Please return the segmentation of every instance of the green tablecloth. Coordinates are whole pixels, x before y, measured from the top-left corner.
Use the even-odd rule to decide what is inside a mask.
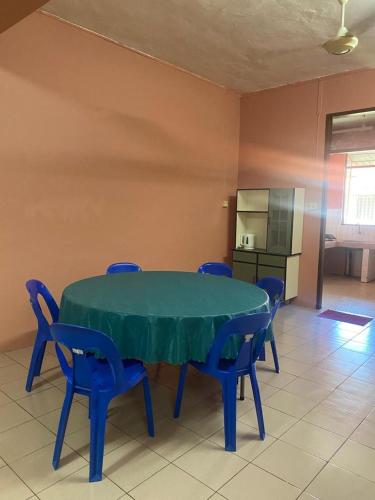
[[[71,284],[64,290],[61,303],[59,321],[92,328],[103,332],[112,337],[123,358],[135,358],[150,363],[163,361],[174,364],[180,364],[189,360],[204,361],[209,351],[218,328],[229,319],[245,314],[268,311],[269,307],[267,294],[255,286],[238,280],[204,274],[180,272],[157,272],[120,273],[89,278]],[[225,346],[223,357],[235,357],[238,347],[238,342],[232,341]]]

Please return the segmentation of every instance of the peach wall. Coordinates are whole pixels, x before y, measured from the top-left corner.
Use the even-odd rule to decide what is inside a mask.
[[[235,191],[237,178],[239,131],[239,99],[237,95],[167,65],[162,64],[39,13],[35,13],[0,36],[0,98],[1,240],[0,251],[1,273],[1,319],[0,350],[30,342],[30,331],[34,329],[34,319],[27,301],[24,283],[31,276],[45,281],[58,300],[63,288],[74,280],[103,273],[109,263],[121,260],[136,261],[145,269],[195,270],[202,261],[223,259],[228,255],[231,214],[221,205]]]
[[[286,86],[246,95],[241,100],[241,121],[239,171],[239,187],[281,187],[294,186],[306,188],[306,207],[303,240],[303,254],[301,258],[299,302],[314,307],[316,299],[319,250],[320,218],[323,182],[326,176],[324,160],[325,130],[326,114],[330,113],[375,107],[375,70],[364,70]]]
[[[47,0],[1,0],[0,5],[0,33],[4,31],[12,26],[31,13],[39,8],[47,2]]]

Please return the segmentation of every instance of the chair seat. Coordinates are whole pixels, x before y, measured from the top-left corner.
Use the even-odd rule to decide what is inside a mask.
[[[130,359],[128,360],[123,360],[122,362],[124,370],[124,381],[125,381],[123,389],[127,389],[131,388],[139,383],[145,373],[145,369],[143,365],[140,361]],[[106,390],[113,385],[113,375],[109,363],[105,360],[96,360],[95,371],[93,375],[97,383],[99,388],[102,388]]]
[[[230,372],[234,365],[235,361],[234,359],[220,359],[217,370],[222,373],[224,375],[228,374]],[[190,361],[189,363],[193,366],[200,371],[204,373],[211,374],[211,369],[209,364],[204,362],[202,362]]]

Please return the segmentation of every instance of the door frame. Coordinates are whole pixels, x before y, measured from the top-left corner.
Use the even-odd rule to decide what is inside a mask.
[[[331,153],[339,153],[359,151],[363,151],[363,148],[354,149],[338,150],[332,151],[331,147],[332,139],[332,125],[334,117],[359,113],[363,113],[371,111],[375,111],[375,107],[371,107],[365,108],[326,114],[325,142],[324,155],[324,167],[322,189],[322,197],[320,219],[320,229],[319,252],[317,288],[316,305],[316,309],[321,309],[323,305],[324,266],[325,244],[325,236],[327,212],[328,171],[328,160]]]

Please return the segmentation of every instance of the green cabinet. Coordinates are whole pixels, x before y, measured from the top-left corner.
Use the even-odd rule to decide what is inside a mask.
[[[281,256],[271,255],[257,251],[235,250],[233,253],[233,278],[255,284],[259,279],[270,276],[278,278],[284,281],[285,287],[284,299],[288,300],[297,296],[298,292],[299,259],[299,255]]]
[[[304,210],[304,196],[305,192],[303,188],[262,188],[260,189],[238,189],[237,194],[236,235],[235,247],[233,251],[233,278],[253,283],[266,276],[272,276],[282,279],[285,284],[285,301],[298,296],[299,257],[302,251],[302,241]],[[254,249],[244,247],[242,243],[244,234],[253,234],[255,241]]]
[[[264,266],[259,265],[257,269],[257,276],[258,280],[261,279],[265,277],[270,277],[270,276],[278,278],[285,282],[286,268],[286,267],[282,268],[278,267]]]
[[[294,195],[294,189],[271,189],[269,196],[269,213],[268,220],[267,243],[267,252],[285,255],[291,254],[292,240],[293,211]]]
[[[233,261],[233,278],[255,284],[257,280],[257,265],[245,262],[239,262]]]

